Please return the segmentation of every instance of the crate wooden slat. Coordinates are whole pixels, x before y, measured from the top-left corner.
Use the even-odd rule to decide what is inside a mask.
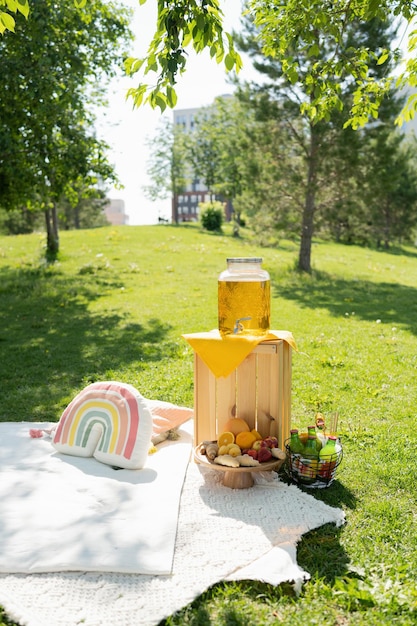
[[[251,428],[256,428],[265,436],[277,436],[281,449],[289,435],[291,416],[291,348],[288,343],[282,340],[273,340],[260,343],[244,361],[226,378],[216,378],[198,355],[194,355],[194,440],[196,445],[206,440],[215,440],[224,429],[226,421],[234,415],[245,419]]]

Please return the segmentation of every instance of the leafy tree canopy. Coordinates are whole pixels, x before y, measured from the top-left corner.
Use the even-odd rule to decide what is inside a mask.
[[[186,70],[187,48],[191,47],[198,53],[207,48],[217,63],[224,63],[226,70],[240,70],[243,62],[235,48],[232,35],[224,30],[221,0],[157,0],[157,24],[145,58],[127,58],[125,62],[126,72],[131,75],[141,71],[144,80],[135,88],[130,89],[128,93],[136,107],[146,103],[164,110],[167,106],[174,107],[177,100],[175,88],[178,77]],[[246,0],[243,11],[247,13],[258,27],[263,53],[281,61],[284,73],[295,84],[303,70],[298,54],[300,50],[316,57],[321,41],[332,39],[336,48],[343,47],[348,26],[353,23],[368,22],[374,18],[398,20],[412,26],[417,10],[416,4],[411,0],[285,0]],[[385,94],[392,88],[417,87],[417,30],[411,27],[408,36],[408,58],[400,75],[395,76],[388,71],[377,79],[368,70],[374,62],[383,65],[393,56],[400,56],[400,50],[374,50],[363,47],[351,48],[343,58],[333,55],[321,58],[310,69],[304,79],[310,95],[310,101],[302,105],[313,122],[328,118],[329,111],[342,108],[341,89],[344,82],[351,81],[354,85],[354,96],[347,125],[357,128],[364,125],[370,118],[377,118],[380,104]],[[14,30],[15,22],[13,15],[17,13],[28,14],[30,0],[0,0],[0,32]],[[414,108],[417,104],[417,95],[411,95],[406,106],[397,121],[401,123],[414,117]],[[152,84],[145,82],[149,74],[156,74],[156,82]],[[82,8],[89,0],[73,0],[75,5]],[[142,6],[148,0],[137,0]]]
[[[186,68],[187,54],[186,48],[190,46],[198,53],[208,48],[211,56],[218,63],[224,62],[226,69],[239,71],[241,67],[241,58],[235,49],[232,35],[223,30],[223,15],[219,0],[158,0],[157,26],[146,57],[141,59],[131,57],[126,60],[125,67],[128,74],[132,75],[141,70],[145,76],[150,72],[157,73],[156,85],[141,84],[136,88],[130,89],[128,95],[132,98],[136,107],[148,101],[153,108],[158,107],[163,111],[167,106],[174,107],[177,99],[174,85],[177,81],[177,76],[182,74]],[[139,0],[140,5],[145,4],[146,0]]]
[[[78,205],[92,189],[115,179],[114,168],[107,160],[107,145],[96,137],[94,112],[104,101],[104,90],[110,77],[114,76],[119,66],[123,51],[133,40],[128,26],[131,13],[123,7],[100,0],[90,0],[82,11],[76,8],[74,2],[57,3],[53,0],[32,3],[25,26],[0,38],[0,57],[2,61],[2,78],[0,94],[0,119],[8,121],[0,127],[0,207],[10,210],[44,210],[47,229],[49,258],[53,258],[59,247],[58,222],[60,206],[66,200]]]
[[[416,4],[408,0],[336,0],[332,3],[325,0],[247,0],[243,13],[247,13],[259,29],[259,37],[264,54],[281,61],[284,74],[295,84],[303,70],[298,52],[302,50],[301,60],[306,53],[316,58],[321,41],[334,40],[333,50],[344,46],[348,26],[354,23],[370,21],[374,18],[400,20],[409,25],[417,12]],[[145,59],[129,59],[125,62],[128,73],[133,74],[141,70],[145,78],[151,71],[157,74],[157,83],[151,87],[144,82],[129,92],[136,106],[148,101],[154,107],[176,106],[175,86],[178,76],[185,70],[187,46],[192,45],[198,53],[206,47],[218,63],[223,61],[227,70],[240,70],[242,62],[235,49],[232,36],[223,30],[223,14],[220,1],[215,0],[158,0],[158,14],[157,27]],[[391,58],[400,56],[400,50],[369,49],[364,46],[350,49],[342,59],[338,54],[321,57],[303,77],[311,99],[302,105],[313,122],[328,118],[330,111],[343,108],[341,93],[344,82],[349,81],[354,84],[354,96],[347,125],[357,128],[364,125],[370,118],[377,118],[380,104],[385,94],[393,87],[417,87],[417,62],[414,58],[417,47],[417,30],[411,30],[408,36],[409,59],[400,75],[396,77],[388,71],[377,79],[369,69],[376,62],[382,66]],[[414,116],[414,98],[410,97],[408,104],[398,119],[399,123]],[[147,0],[139,0],[141,5]]]

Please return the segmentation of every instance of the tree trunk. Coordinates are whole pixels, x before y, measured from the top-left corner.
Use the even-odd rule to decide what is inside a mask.
[[[314,227],[315,194],[315,193],[308,189],[306,197],[302,220],[302,228],[300,246],[299,252],[298,269],[310,273],[311,271],[311,246]]]
[[[173,223],[178,224],[178,194],[174,193],[173,192],[172,199],[172,214],[171,218]]]
[[[51,209],[47,209],[45,212],[47,239],[46,258],[51,262],[56,261],[59,250],[59,245],[58,224],[56,207],[55,202]]]
[[[310,273],[311,271],[311,247],[314,228],[314,221],[317,173],[318,163],[319,135],[313,125],[310,130],[310,148],[308,158],[308,167],[306,193],[304,208],[302,218],[302,225],[298,264],[298,269]]]
[[[74,209],[74,225],[75,229],[80,229],[80,203],[77,203],[76,207]]]
[[[233,213],[233,236],[235,237],[239,237],[240,235],[240,213],[235,210]]]

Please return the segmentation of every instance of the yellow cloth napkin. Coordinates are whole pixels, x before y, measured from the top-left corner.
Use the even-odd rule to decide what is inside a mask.
[[[253,350],[258,344],[264,341],[279,339],[287,342],[293,349],[297,350],[295,341],[291,332],[287,331],[270,330],[262,336],[256,335],[224,335],[223,337],[217,329],[212,331],[190,334],[183,334],[182,337],[186,340],[205,363],[216,377],[227,377]]]

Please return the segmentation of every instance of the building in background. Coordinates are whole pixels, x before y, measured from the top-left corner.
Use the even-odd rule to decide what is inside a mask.
[[[125,204],[124,200],[120,199],[109,199],[106,205],[104,210],[107,221],[112,225],[127,225],[129,220],[128,216],[125,212]]]
[[[191,177],[191,181],[187,186],[183,192],[172,198],[172,222],[176,222],[176,214],[178,217],[178,222],[198,221],[199,217],[199,204],[215,200],[225,203],[225,220],[230,221],[233,210],[232,203],[224,200],[222,196],[211,193],[203,181],[195,177]],[[188,133],[192,133],[195,127],[195,120],[201,108],[190,108],[174,110],[174,125],[180,125]]]

